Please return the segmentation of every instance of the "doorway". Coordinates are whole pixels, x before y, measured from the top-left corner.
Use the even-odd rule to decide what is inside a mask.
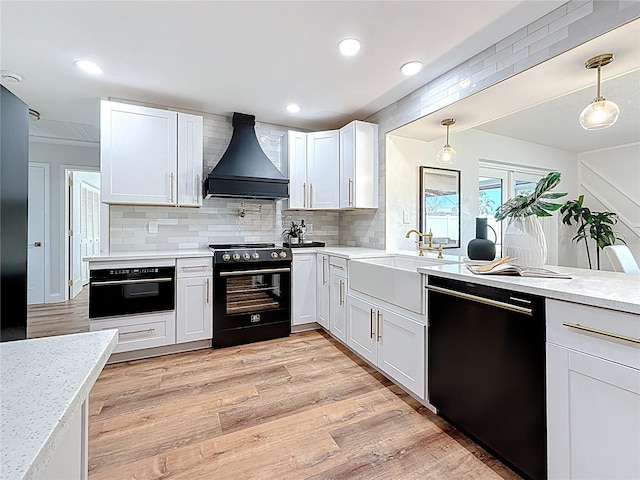
[[[28,198],[27,283],[27,305],[45,303],[48,293],[48,270],[50,250],[49,239],[49,187],[50,183],[49,176],[49,164],[29,162]]]
[[[67,223],[68,227],[67,238],[67,248],[69,279],[69,299],[75,298],[89,281],[88,262],[82,261],[83,257],[98,255],[100,251],[100,172],[90,171],[67,170],[66,174],[67,182]]]

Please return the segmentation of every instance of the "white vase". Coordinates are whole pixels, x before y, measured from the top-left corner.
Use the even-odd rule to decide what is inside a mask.
[[[534,215],[523,217],[511,217],[505,231],[503,239],[503,256],[517,257],[515,264],[532,267],[539,267],[545,264],[547,259],[547,246],[545,236],[538,218]]]

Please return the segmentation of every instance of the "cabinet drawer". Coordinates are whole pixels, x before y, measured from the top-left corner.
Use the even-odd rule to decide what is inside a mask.
[[[343,277],[347,278],[347,260],[339,257],[335,257],[331,256],[329,259],[329,270],[330,274],[334,274]]]
[[[116,328],[118,331],[118,342],[113,353],[117,353],[175,344],[175,311],[145,315],[140,315],[101,320],[91,320],[90,325],[90,331],[97,331]]]
[[[549,342],[635,368],[640,370],[640,344],[608,336],[613,335],[634,339],[640,339],[640,315],[627,313],[555,300],[546,300],[546,340]],[[583,330],[575,326],[586,328],[592,331]]]
[[[201,276],[212,274],[212,257],[200,257],[198,258],[178,258],[176,262],[176,270],[177,278],[183,278]]]

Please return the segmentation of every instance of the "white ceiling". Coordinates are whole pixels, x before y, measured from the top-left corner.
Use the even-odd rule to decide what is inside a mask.
[[[455,134],[471,127],[493,133],[575,152],[583,152],[640,141],[640,18],[581,45],[565,53],[433,113],[394,130],[391,134],[426,141],[443,140],[446,130],[439,122],[445,118],[456,118],[456,124],[451,127],[450,142],[455,148]],[[588,58],[607,52],[615,53],[615,61],[602,69],[602,94],[619,105],[621,112],[618,122],[610,128],[599,131],[585,131],[579,124],[578,118],[582,109],[596,97],[596,71],[585,69],[584,64]]]
[[[116,97],[198,111],[229,115],[234,111],[255,114],[258,121],[315,129],[336,128],[355,118],[365,118],[564,3],[560,0],[534,1],[300,1],[296,2],[250,1],[144,1],[138,2],[42,1],[0,1],[1,43],[0,68],[22,74],[24,81],[5,85],[41,114],[43,120],[98,126],[99,98]],[[347,58],[338,55],[337,42],[345,37],[356,37],[363,43],[359,56]],[[75,59],[92,59],[103,67],[105,74],[93,78],[74,67]],[[399,67],[408,60],[421,60],[426,66],[418,75],[408,78],[400,74]],[[290,102],[300,103],[302,111],[294,116],[283,109]]]

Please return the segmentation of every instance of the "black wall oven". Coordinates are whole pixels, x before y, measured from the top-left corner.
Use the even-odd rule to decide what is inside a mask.
[[[174,310],[175,306],[175,266],[149,266],[131,267],[122,268],[110,268],[90,270],[90,289],[89,318],[95,318],[129,315]]]
[[[288,336],[291,332],[291,250],[282,248],[268,247],[239,248],[234,246],[224,249],[214,246],[214,334],[213,343],[214,349]]]

